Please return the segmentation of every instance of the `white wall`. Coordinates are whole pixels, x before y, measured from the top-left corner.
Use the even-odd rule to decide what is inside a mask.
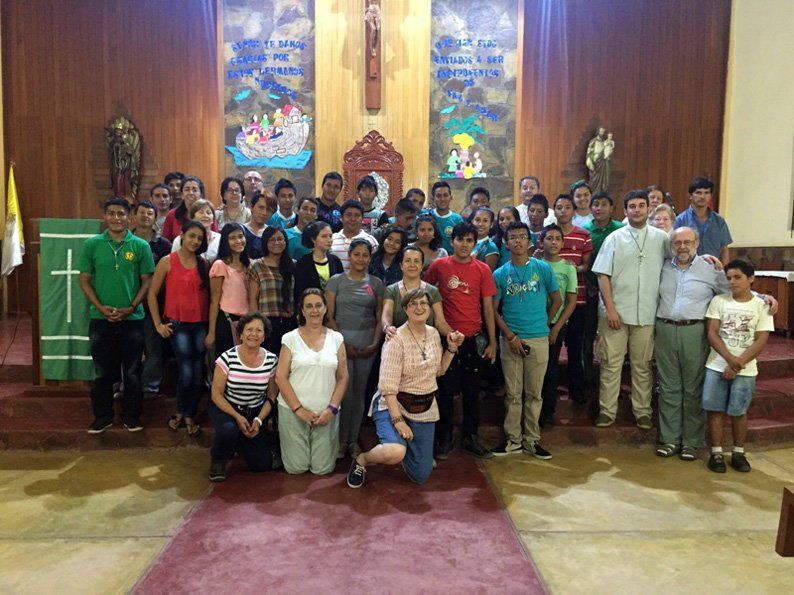
[[[794,193],[794,45],[794,0],[733,0],[732,9],[721,184],[718,189],[720,193],[720,212],[728,219],[735,246],[794,246],[794,233],[791,228]]]

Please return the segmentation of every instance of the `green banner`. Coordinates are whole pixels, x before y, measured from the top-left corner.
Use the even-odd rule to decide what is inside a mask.
[[[42,372],[44,378],[54,380],[91,380],[94,376],[94,369],[90,351],[88,332],[89,323],[88,302],[80,288],[78,264],[85,240],[99,233],[100,229],[99,221],[78,219],[40,219],[41,263],[39,288]]]

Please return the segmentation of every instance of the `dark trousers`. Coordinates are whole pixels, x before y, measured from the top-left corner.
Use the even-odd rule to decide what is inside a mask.
[[[123,396],[121,400],[123,422],[138,422],[142,411],[142,393],[140,380],[141,360],[144,347],[144,329],[142,320],[125,320],[115,323],[104,319],[91,319],[89,327],[90,347],[95,369],[95,376],[91,391],[92,408],[95,419],[111,423],[114,417],[113,402],[113,383],[118,380],[120,370],[122,370],[124,381]]]
[[[439,379],[438,403],[440,419],[436,423],[436,440],[438,444],[447,444],[452,438],[454,410],[453,405],[454,395],[460,392],[463,398],[463,436],[477,435],[479,423],[479,396],[481,380],[485,365],[485,361],[478,355],[475,341],[473,337],[467,337],[459,349],[458,353],[444,376]]]
[[[144,360],[141,375],[141,383],[143,390],[150,392],[157,393],[159,390],[162,378],[163,360],[162,352],[163,344],[163,339],[155,329],[150,313],[146,310],[146,315],[143,321],[144,337]]]
[[[202,383],[205,366],[204,360],[206,351],[204,343],[207,332],[207,322],[192,323],[173,321],[173,333],[171,337],[171,343],[176,359],[178,370],[177,389],[177,413],[188,418],[195,418],[202,389]]]
[[[241,453],[249,469],[254,472],[269,471],[272,467],[272,453],[266,430],[262,427],[254,438],[247,438],[240,430],[234,418],[221,410],[211,401],[209,408],[209,413],[214,429],[213,443],[211,449],[211,457],[213,461],[230,461],[235,455],[237,451]],[[249,408],[231,405],[234,408],[250,422],[256,417],[261,408]]]
[[[540,415],[540,420],[552,419],[555,412],[558,399],[559,373],[559,356],[565,339],[567,328],[567,323],[561,330],[557,337],[556,342],[549,346],[549,359],[543,383],[542,394],[542,398],[543,402]]]
[[[598,316],[599,294],[597,293],[592,296],[588,296],[587,302],[585,306],[585,321],[582,354],[585,389],[590,390],[594,385],[594,375],[593,371],[594,351],[594,345],[598,329]]]
[[[269,317],[268,318],[271,323],[272,328],[271,332],[267,335],[262,346],[267,350],[276,355],[280,353],[281,342],[283,335],[297,327],[296,321],[294,317]]]
[[[569,393],[576,402],[583,402],[586,398],[586,385],[584,357],[583,352],[584,336],[587,314],[586,305],[577,305],[567,324],[567,330],[565,340],[568,361],[567,372]]]
[[[215,334],[215,347],[214,356],[217,357],[234,346],[234,342],[231,325],[236,323],[239,320],[240,316],[228,314],[219,309],[216,323]],[[231,324],[228,320],[231,319]]]

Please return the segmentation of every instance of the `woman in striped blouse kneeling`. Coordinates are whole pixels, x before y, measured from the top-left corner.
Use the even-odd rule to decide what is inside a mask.
[[[409,320],[398,328],[392,339],[387,342],[383,348],[378,390],[373,400],[370,411],[374,419],[380,444],[354,458],[346,481],[351,488],[360,488],[364,483],[366,467],[372,464],[401,464],[410,479],[421,485],[430,475],[433,464],[434,422],[440,418],[436,401],[437,377],[445,373],[465,337],[459,331],[451,331],[447,336],[447,347],[443,349],[438,331],[426,323],[432,307],[429,293],[423,288],[409,290],[402,298],[401,304]]]
[[[214,436],[211,455],[210,481],[225,481],[227,463],[238,451],[242,454],[250,470],[256,472],[271,470],[272,464],[271,446],[262,427],[266,418],[273,411],[277,392],[275,382],[271,382],[275,374],[278,357],[260,346],[270,328],[269,321],[258,311],[241,316],[237,324],[237,331],[242,343],[224,352],[217,358],[212,387],[212,402],[209,409],[214,428]]]

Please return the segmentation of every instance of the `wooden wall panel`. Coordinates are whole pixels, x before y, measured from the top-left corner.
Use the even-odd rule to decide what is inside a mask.
[[[2,0],[2,37],[6,165],[11,158],[16,162],[16,177],[25,220],[43,217],[95,217],[101,215],[100,205],[109,192],[103,126],[124,110],[140,129],[143,140],[143,181],[139,193],[147,195],[151,182],[173,168],[199,176],[206,184],[208,197],[216,201],[222,172],[221,104],[217,87],[216,0]],[[107,178],[108,189],[101,188]]]
[[[614,197],[619,200],[627,190],[656,182],[672,194],[679,208],[688,206],[686,187],[691,176],[701,173],[719,181],[730,13],[730,0],[664,0],[524,0],[522,90],[520,101],[521,126],[517,133],[516,179],[531,173],[541,178],[543,192],[551,199],[572,181],[585,176],[584,151],[597,126],[602,124],[614,133],[617,147],[612,164]]]
[[[325,0],[316,2],[316,86],[317,106],[316,149],[317,161],[315,170],[318,190],[323,174],[331,170],[342,172],[342,156],[371,129],[376,129],[386,137],[403,156],[405,161],[404,190],[414,186],[428,189],[430,38],[430,2],[426,0],[382,1],[382,109],[369,112],[364,106],[364,0]]]

